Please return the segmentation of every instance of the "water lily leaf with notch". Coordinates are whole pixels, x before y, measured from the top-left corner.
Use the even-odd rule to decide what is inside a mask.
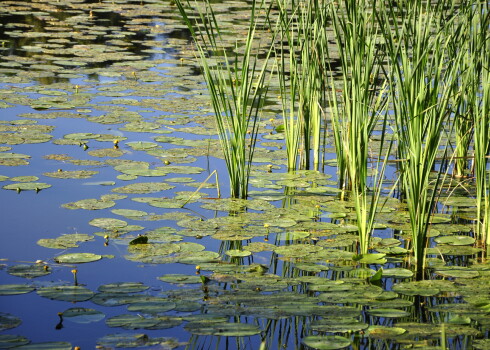
[[[30,340],[22,336],[16,335],[7,334],[4,334],[0,335],[0,347],[1,349],[5,349],[17,347],[22,345],[29,344]],[[1,328],[1,322],[0,324],[0,330]]]
[[[72,350],[72,345],[70,344],[72,343],[59,341],[60,342],[49,342],[33,343],[17,347],[16,349],[25,350]]]
[[[72,308],[65,310],[62,314],[63,318],[72,322],[83,324],[98,322],[105,318],[105,314],[97,310],[88,308]]]
[[[203,321],[198,321],[190,322],[184,326],[185,330],[192,334],[199,335],[231,336],[236,337],[252,336],[260,333],[261,329],[256,325],[245,323],[235,323],[219,322],[207,321],[201,320]]]
[[[156,278],[164,282],[180,284],[189,284],[202,283],[201,277],[196,275],[174,274],[167,274]]]
[[[51,178],[68,179],[84,179],[92,177],[94,175],[100,173],[97,171],[81,170],[78,170],[74,171],[65,171],[47,172],[43,173],[44,176],[53,177]]]
[[[55,300],[74,302],[78,302],[85,301],[90,299],[95,295],[92,291],[84,287],[80,286],[53,286],[49,287],[44,287],[37,290],[37,294],[43,297]]]
[[[403,328],[399,327],[377,326],[372,325],[367,329],[366,333],[370,338],[379,339],[390,339],[395,338],[405,333],[407,331]]]
[[[75,233],[77,234],[66,234],[56,238],[52,239],[41,239],[37,241],[38,245],[48,248],[59,249],[64,249],[78,247],[80,242],[84,242],[93,240],[94,236],[86,234]]]
[[[86,199],[82,200],[79,200],[79,201],[62,204],[62,207],[68,209],[72,209],[72,210],[76,209],[95,210],[99,210],[109,208],[115,206],[115,202],[111,200],[93,199]]]
[[[228,250],[224,253],[227,255],[233,258],[240,257],[246,257],[251,255],[253,253],[247,250],[233,249],[232,250]]]
[[[4,189],[11,190],[16,190],[17,192],[29,190],[33,190],[37,192],[44,189],[49,188],[53,185],[51,185],[46,183],[36,182],[29,182],[27,183],[21,183],[11,184],[3,186]]]
[[[35,290],[35,288],[29,285],[23,284],[0,284],[0,295],[10,295],[23,294],[31,292],[31,291]]]
[[[385,254],[379,253],[371,253],[373,254],[369,254],[357,255],[353,257],[353,260],[361,263],[372,264],[382,264],[386,263],[387,260],[384,258]]]
[[[102,257],[102,256],[97,254],[89,253],[70,253],[62,255],[61,255],[54,258],[54,260],[58,263],[74,264],[83,263],[87,263],[97,261],[103,258]]]
[[[434,241],[440,244],[446,244],[455,246],[466,245],[471,245],[475,242],[475,238],[468,236],[459,236],[455,235],[453,236],[444,236],[435,238]]]
[[[303,338],[301,343],[313,349],[322,350],[327,350],[342,349],[347,347],[351,345],[351,341],[347,338],[341,336],[333,335],[326,336],[320,335],[311,335]]]
[[[31,279],[32,278],[43,276],[47,275],[51,273],[50,269],[45,267],[48,265],[38,264],[33,264],[29,265],[23,264],[11,266],[7,269],[8,273],[15,276],[27,278]]]

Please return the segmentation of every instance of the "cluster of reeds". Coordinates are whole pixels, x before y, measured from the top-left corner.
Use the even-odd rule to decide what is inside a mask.
[[[354,204],[360,240],[359,253],[366,254],[369,250],[369,241],[374,227],[387,161],[396,159],[400,198],[407,204],[413,254],[418,278],[423,278],[425,255],[433,215],[438,209],[438,197],[442,192],[443,179],[447,174],[475,181],[477,212],[475,232],[482,241],[490,244],[490,182],[487,168],[490,149],[489,93],[490,89],[490,61],[489,6],[487,2],[469,1],[458,2],[450,1],[428,2],[401,0],[396,2],[344,0],[338,3],[328,1],[270,0],[266,11],[270,35],[261,68],[257,68],[257,53],[252,54],[257,22],[257,4],[253,1],[247,38],[244,44],[244,53],[231,59],[219,46],[220,32],[209,1],[205,1],[206,12],[200,12],[200,21],[193,22],[187,17],[185,8],[179,0],[177,4],[196,42],[203,70],[210,92],[230,178],[232,196],[245,198],[257,134],[257,121],[270,81],[266,79],[269,57],[273,52],[278,70],[277,78],[281,99],[289,170],[301,168],[322,170],[321,160],[326,144],[327,119],[331,123],[337,159],[339,186]],[[222,63],[211,65],[218,57]]]
[[[258,59],[260,52],[256,47],[257,10],[264,4],[259,4],[254,0],[252,1],[249,27],[244,41],[237,41],[235,53],[231,58],[223,45],[224,41],[220,30],[220,26],[213,11],[211,3],[207,0],[200,2],[195,1],[194,6],[197,10],[198,17],[194,20],[186,13],[192,8],[190,1],[176,0],[181,16],[188,27],[194,40],[200,59],[201,66],[210,94],[219,136],[230,180],[230,195],[234,198],[246,198],[248,193],[248,185],[250,174],[250,169],[257,139],[260,113],[268,91],[268,85],[266,81],[266,74],[268,65],[270,49],[264,58]]]

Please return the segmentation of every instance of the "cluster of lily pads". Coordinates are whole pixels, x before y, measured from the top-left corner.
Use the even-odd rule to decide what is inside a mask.
[[[369,255],[356,256],[358,239],[353,202],[338,200],[338,184],[329,175],[315,171],[283,172],[287,157],[283,144],[279,102],[272,98],[267,102],[267,118],[259,123],[259,139],[251,172],[249,199],[219,198],[217,190],[218,181],[204,181],[222,156],[207,95],[188,38],[179,34],[183,26],[171,4],[165,1],[116,1],[96,2],[51,0],[41,2],[11,2],[0,10],[0,41],[0,107],[6,117],[0,121],[0,168],[2,188],[25,195],[24,191],[62,191],[61,182],[79,188],[81,199],[61,204],[64,210],[86,210],[85,220],[95,231],[88,233],[61,234],[32,238],[52,256],[35,263],[17,262],[14,256],[6,256],[1,273],[16,283],[0,284],[0,295],[4,301],[15,295],[30,293],[67,304],[60,317],[59,329],[68,320],[89,327],[101,322],[115,331],[91,342],[103,348],[161,347],[168,350],[186,345],[225,347],[223,338],[236,337],[237,347],[259,348],[259,344],[272,349],[278,343],[290,348],[335,349],[366,346],[378,348],[407,347],[439,348],[447,339],[461,347],[488,348],[490,300],[490,264],[477,258],[483,249],[477,247],[464,218],[473,216],[475,210],[455,185],[451,196],[442,203],[453,211],[434,216],[428,259],[431,280],[413,281],[408,243],[410,226],[404,204],[394,198],[383,198]],[[158,274],[151,285],[138,281],[138,276],[128,276],[128,281],[111,281],[109,276],[100,277],[96,291],[80,283],[77,268],[82,264],[93,271],[116,256],[141,265],[174,264],[184,270],[190,265],[197,273]],[[50,343],[29,343],[30,334],[17,335],[14,330],[23,322],[21,317],[3,311],[0,315],[0,348],[33,349],[70,349],[78,344],[59,341],[55,332]],[[227,2],[216,6],[216,11],[246,18],[247,3]],[[51,283],[52,274],[60,269],[73,271],[74,280]],[[90,251],[97,241],[111,248],[110,254],[97,254]],[[97,186],[100,197],[84,198],[84,186]],[[179,339],[172,330],[156,338],[154,330],[178,329]],[[230,25],[242,27],[228,16]],[[5,198],[16,193],[0,191]],[[25,196],[26,203],[37,198]],[[326,163],[335,167],[335,159]],[[110,306],[110,317],[104,312]]]

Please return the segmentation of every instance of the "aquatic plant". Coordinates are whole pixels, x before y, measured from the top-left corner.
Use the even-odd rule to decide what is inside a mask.
[[[286,147],[288,159],[288,169],[293,170],[298,168],[309,169],[312,164],[313,169],[318,170],[321,158],[322,110],[326,102],[326,92],[328,76],[327,62],[328,52],[328,45],[326,33],[329,3],[317,0],[305,2],[301,2],[286,0],[275,0],[278,11],[276,25],[271,25],[276,31],[275,36],[279,41],[279,47],[275,48],[282,105]]]
[[[234,57],[230,57],[223,45],[224,40],[221,33],[220,26],[214,14],[211,3],[207,0],[203,2],[203,9],[199,3],[195,2],[198,13],[198,20],[193,21],[188,14],[191,5],[190,1],[175,0],[183,20],[190,31],[197,49],[203,74],[206,81],[214,111],[217,128],[229,176],[231,197],[236,198],[246,198],[248,193],[248,186],[252,161],[258,134],[259,118],[268,90],[268,83],[266,79],[270,50],[266,50],[266,57],[261,59],[262,68],[258,67],[261,50],[257,48],[256,28],[258,16],[257,12],[263,4],[257,4],[256,0],[252,2],[250,12],[250,21],[246,37],[244,42],[237,41]],[[244,50],[240,55],[237,49]]]
[[[361,254],[367,254],[369,241],[373,228],[377,205],[379,201],[386,164],[389,154],[389,147],[384,162],[380,161],[383,151],[387,117],[386,109],[387,101],[386,84],[377,82],[383,55],[376,49],[377,35],[375,16],[367,12],[369,2],[363,1],[357,2],[345,1],[337,8],[331,7],[331,14],[337,47],[340,56],[342,77],[340,94],[332,77],[331,82],[330,108],[332,115],[332,125],[338,164],[339,186],[344,190],[351,191],[350,199],[354,201],[359,232]],[[373,150],[371,145],[374,131],[380,121],[383,123],[380,133],[379,149]],[[374,183],[372,191],[368,189],[370,170],[374,173]],[[368,169],[372,151],[374,155],[373,160],[374,169]]]
[[[401,191],[407,204],[410,220],[412,248],[416,264],[417,278],[422,279],[425,265],[425,250],[428,245],[428,234],[431,224],[431,218],[436,208],[438,190],[431,191],[431,187],[438,189],[443,171],[438,170],[435,180],[432,173],[436,168],[437,158],[444,146],[444,137],[451,113],[450,102],[459,71],[459,64],[464,53],[460,51],[455,53],[447,48],[450,37],[444,36],[441,27],[445,22],[442,17],[442,3],[407,3],[407,7],[398,11],[391,7],[381,6],[377,14],[383,35],[388,56],[388,76],[395,120],[395,132],[397,136],[397,150],[399,161]],[[401,26],[388,24],[397,22],[400,17],[402,21]]]

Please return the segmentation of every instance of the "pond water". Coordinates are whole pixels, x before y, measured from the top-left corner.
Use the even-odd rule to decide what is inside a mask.
[[[287,172],[283,136],[274,128],[282,124],[279,101],[271,96],[260,126],[260,139],[252,172],[249,200],[231,200],[226,170],[208,96],[188,34],[172,2],[143,0],[127,1],[50,0],[41,2],[3,0],[0,9],[0,191],[2,233],[0,237],[0,348],[41,349],[103,348],[200,349],[402,348],[406,347],[439,348],[444,340],[451,349],[489,348],[490,266],[477,260],[482,250],[474,247],[466,207],[458,217],[454,208],[442,205],[435,232],[430,260],[430,279],[414,282],[406,242],[407,213],[397,198],[388,199],[370,248],[377,254],[359,262],[355,256],[357,240],[352,203],[338,200],[335,162],[327,162],[321,171]],[[216,6],[219,14],[235,13],[234,18],[246,18],[247,2],[225,1]],[[331,140],[325,144],[329,160],[335,158]],[[384,272],[380,281],[371,278],[383,266]],[[222,23],[240,27],[230,17]]]

